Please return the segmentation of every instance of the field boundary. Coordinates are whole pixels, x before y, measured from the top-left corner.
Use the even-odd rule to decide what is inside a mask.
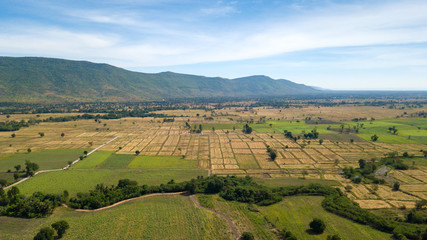
[[[20,181],[14,183],[4,188],[5,189],[7,189],[17,185],[23,182],[40,173],[50,172],[66,170],[71,166],[75,164],[80,161],[80,158],[79,158],[75,160],[70,164],[60,169],[55,169],[43,170],[36,172],[35,172],[33,176],[29,176],[20,180]],[[87,153],[87,157],[88,156],[106,145],[118,138],[120,136],[117,136],[112,139],[108,141],[94,149]]]

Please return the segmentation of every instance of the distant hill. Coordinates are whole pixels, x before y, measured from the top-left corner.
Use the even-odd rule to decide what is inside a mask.
[[[83,61],[75,61],[59,59],[31,57],[0,57],[0,102],[58,102],[129,101],[136,101],[157,100],[169,98],[216,97],[235,97],[280,96],[306,94],[320,92],[315,88],[285,80],[274,80],[266,76],[253,76],[234,79],[216,78],[166,72],[152,74],[133,72],[106,64],[100,64]]]

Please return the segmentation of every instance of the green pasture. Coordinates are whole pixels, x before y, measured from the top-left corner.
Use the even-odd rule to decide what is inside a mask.
[[[128,164],[129,168],[136,169],[193,169],[197,168],[197,161],[186,160],[179,156],[153,156],[145,155],[143,156],[137,156]]]
[[[157,196],[148,198],[134,200],[115,207],[97,212],[85,213],[75,211],[61,207],[55,210],[54,214],[46,218],[38,219],[18,219],[7,217],[0,217],[0,235],[2,239],[32,239],[40,228],[48,226],[52,223],[59,220],[65,220],[71,225],[62,239],[66,240],[69,239],[233,239],[226,222],[218,216],[211,213],[205,210],[197,208],[187,197],[181,196]]]
[[[71,169],[92,169],[97,167],[100,165],[109,157],[115,152],[111,151],[96,151],[77,163],[72,166]]]
[[[335,132],[331,130],[327,130],[328,126],[332,126],[329,124],[307,124],[303,121],[298,122],[294,121],[268,121],[264,124],[250,124],[254,131],[262,133],[272,133],[274,132],[279,133],[283,133],[285,129],[286,130],[291,132],[294,134],[302,134],[303,132],[307,133],[312,131],[312,130],[316,128],[317,132],[322,133],[331,133]]]
[[[296,186],[312,184],[318,184],[332,186],[338,186],[342,185],[338,182],[333,180],[315,179],[306,179],[294,178],[285,177],[281,178],[254,178],[255,182],[270,187],[275,187]]]
[[[368,141],[371,141],[371,136],[375,134],[379,136],[378,142],[390,143],[411,144],[427,144],[427,119],[411,118],[401,118],[399,119],[378,120],[372,121],[366,121],[357,123],[351,122],[346,123],[346,128],[349,124],[352,127],[358,125],[363,124],[363,127],[359,129],[359,133],[358,136]],[[394,127],[399,131],[395,134],[389,131],[389,128],[393,128]]]
[[[237,130],[242,130],[244,124],[232,123],[203,123],[202,126],[202,130],[212,130],[213,127],[216,130],[231,130],[234,128]],[[199,128],[199,124],[193,124],[191,125],[194,130],[194,128],[198,129]]]
[[[327,235],[338,234],[343,239],[353,239],[357,240],[362,239],[375,239],[379,240],[384,239],[390,239],[391,235],[376,230],[368,226],[359,224],[326,211],[322,208],[321,203],[324,197],[316,196],[293,196],[291,197],[287,197],[281,202],[265,207],[260,207],[263,215],[278,228],[281,229],[285,228],[290,231],[299,239],[326,239]],[[324,233],[319,235],[308,234],[309,224],[315,217],[322,219],[326,225],[326,229]]]
[[[122,154],[112,154],[101,163],[98,167],[104,169],[123,169],[127,168],[128,164],[136,157],[134,155]]]
[[[18,187],[22,193],[28,195],[38,191],[45,193],[61,193],[66,189],[70,194],[72,196],[79,192],[87,192],[93,189],[98,184],[102,183],[105,185],[116,185],[118,180],[127,178],[136,181],[140,185],[158,185],[169,182],[172,178],[177,182],[189,180],[198,176],[207,176],[207,170],[143,170],[101,169],[71,169],[62,171],[42,173],[37,175],[30,179],[18,185]]]
[[[6,156],[0,159],[0,172],[5,172],[8,170],[15,171],[14,166],[20,164],[22,170],[25,169],[25,161],[29,160],[38,164],[39,166],[39,170],[53,169],[57,169],[65,167],[69,161],[73,161],[83,154],[86,149],[56,149],[52,150],[42,150],[29,153],[18,153]]]

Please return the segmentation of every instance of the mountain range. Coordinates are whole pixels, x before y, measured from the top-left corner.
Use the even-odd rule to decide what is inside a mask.
[[[0,102],[43,102],[50,103],[73,102],[94,102],[98,101],[111,102],[160,100],[170,98],[221,97],[252,97],[297,95],[317,93],[321,91],[312,87],[282,79],[275,80],[269,77],[260,75],[231,79],[216,77],[208,77],[168,72],[164,72],[153,74],[130,71],[107,64],[101,64],[84,61],[76,61],[50,58],[30,57],[0,57]]]

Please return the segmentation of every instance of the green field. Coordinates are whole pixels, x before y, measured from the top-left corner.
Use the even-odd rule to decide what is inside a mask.
[[[104,160],[105,160],[113,154],[115,152],[109,151],[96,151],[77,163],[72,166],[71,169],[91,169],[95,168],[101,164],[102,164]]]
[[[239,232],[247,231],[253,233],[256,239],[278,239],[276,234],[275,234],[274,230],[265,218],[257,209],[259,207],[252,205],[238,202],[234,201],[229,201],[225,200],[217,195],[210,195],[212,199],[207,200],[209,205],[213,205],[213,208],[217,211],[222,213],[228,216],[235,224]]]
[[[39,170],[53,169],[57,169],[65,167],[69,161],[75,161],[79,156],[83,155],[84,149],[57,149],[53,150],[42,150],[34,152],[28,153],[14,154],[6,156],[0,159],[0,172],[5,172],[10,169],[10,170],[15,171],[14,166],[20,164],[22,169],[26,168],[25,167],[25,160],[29,160],[38,164],[40,168]]]
[[[233,123],[203,123],[202,125],[202,129],[205,130],[212,130],[213,127],[216,130],[232,130],[234,127],[236,131],[242,130],[243,128],[243,124]],[[197,128],[198,130],[199,125],[197,124],[192,124],[192,129]]]
[[[378,142],[391,143],[414,144],[427,144],[427,120],[418,118],[402,118],[398,119],[380,120],[371,121],[359,122],[359,124],[364,124],[360,130],[358,136],[366,140],[371,141],[370,137],[374,134],[377,134],[379,137]],[[394,134],[388,130],[393,127],[394,127],[398,130],[396,134]],[[353,126],[358,125],[353,122],[349,122],[345,124]]]
[[[112,154],[99,165],[98,167],[104,169],[123,169],[127,168],[128,164],[136,157],[134,155],[120,154]]]
[[[294,134],[300,134],[304,132],[307,133],[311,131],[315,128],[316,128],[317,132],[322,133],[333,133],[333,131],[327,129],[330,124],[321,124],[315,125],[311,124],[307,124],[303,121],[298,122],[294,121],[268,121],[264,124],[250,124],[254,131],[258,132],[271,133],[275,132],[278,133],[283,133],[285,129],[286,130],[291,132]],[[270,126],[271,123],[271,128]]]
[[[64,240],[71,239],[233,239],[228,226],[217,216],[205,210],[196,208],[192,202],[187,197],[181,196],[159,196],[148,198],[135,200],[103,211],[90,213],[81,213],[61,207],[56,210],[53,215],[42,219],[18,219],[6,217],[0,217],[0,233],[1,239],[31,239],[40,228],[48,226],[52,223],[59,220],[64,220],[68,222],[70,226],[63,238]]]
[[[376,230],[368,226],[359,224],[326,211],[321,206],[322,197],[318,196],[293,196],[291,197],[287,197],[279,203],[265,207],[261,207],[261,213],[278,228],[281,229],[285,228],[290,231],[299,239],[326,239],[326,236],[330,234],[339,234],[342,239],[353,239],[357,240],[362,239],[375,239],[379,240],[384,239],[390,239],[391,235]],[[319,235],[311,235],[305,230],[309,229],[309,223],[315,217],[322,219],[326,225],[326,229],[324,233]]]
[[[186,160],[181,157],[177,156],[150,156],[147,155],[143,156],[137,156],[128,164],[129,168],[138,169],[193,169],[197,168],[197,161]]]
[[[264,185],[270,187],[292,186],[296,186],[312,184],[319,184],[331,186],[340,186],[340,183],[336,181],[332,180],[316,179],[310,179],[290,178],[254,178],[255,182],[260,183],[258,184]]]
[[[116,185],[118,180],[127,178],[136,181],[141,185],[145,184],[150,185],[158,185],[162,183],[166,183],[172,179],[178,182],[189,180],[198,176],[207,176],[207,170],[122,170],[118,169],[114,170],[106,169],[97,169],[93,170],[77,169],[74,170],[70,169],[70,170],[42,173],[18,185],[18,187],[23,194],[32,194],[33,192],[40,191],[44,193],[61,193],[66,189],[72,196],[79,192],[87,192],[93,189],[98,184],[102,183],[105,185]]]

